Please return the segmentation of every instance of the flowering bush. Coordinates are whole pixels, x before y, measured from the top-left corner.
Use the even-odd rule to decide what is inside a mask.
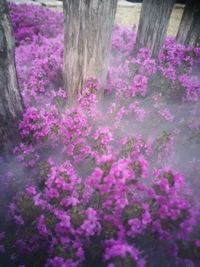
[[[17,5],[13,3],[9,3],[10,13],[11,18],[15,36],[15,40],[18,45],[22,43],[30,43],[33,39],[35,35],[42,36],[49,38],[56,37],[60,33],[62,33],[63,18],[62,14],[58,12],[54,12],[49,9],[38,7],[40,6],[29,6],[26,4]],[[51,25],[51,27],[48,26]]]
[[[16,50],[17,68],[19,75],[19,81],[26,107],[24,114],[19,126],[22,142],[13,150],[16,167],[11,175],[4,170],[12,167],[12,163],[5,168],[0,176],[4,186],[0,188],[1,195],[5,196],[14,187],[8,210],[5,204],[1,212],[7,215],[5,231],[0,233],[0,251],[3,261],[9,257],[9,266],[30,266],[63,267],[90,266],[127,267],[158,266],[199,266],[200,238],[198,229],[199,211],[199,203],[190,187],[189,180],[193,180],[199,163],[199,153],[189,154],[189,159],[185,156],[189,151],[191,139],[198,148],[199,137],[198,133],[199,95],[200,81],[193,73],[195,68],[199,63],[200,50],[196,48],[184,48],[171,39],[166,40],[158,61],[151,59],[147,49],[142,48],[136,57],[130,55],[135,43],[135,32],[116,26],[113,32],[111,63],[105,91],[105,101],[100,102],[96,94],[100,87],[95,78],[91,78],[85,83],[82,95],[78,96],[76,105],[69,107],[66,103],[67,96],[63,86],[62,56],[63,52],[62,33],[62,14],[34,6],[10,4],[11,16],[18,46]],[[177,93],[176,106],[168,104],[173,92]],[[1,167],[5,164],[2,160]]]

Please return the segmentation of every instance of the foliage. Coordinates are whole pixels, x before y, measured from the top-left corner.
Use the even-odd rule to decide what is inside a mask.
[[[113,33],[111,65],[105,90],[106,94],[105,102],[101,103],[97,96],[100,87],[95,78],[89,79],[84,86],[82,95],[78,96],[76,105],[72,106],[66,105],[67,96],[63,86],[62,56],[63,52],[62,41],[62,17],[59,13],[33,6],[10,4],[11,15],[18,47],[16,53],[19,81],[26,107],[23,118],[19,125],[22,141],[14,150],[15,157],[18,161],[17,165],[23,172],[3,175],[8,181],[12,176],[11,185],[18,179],[25,180],[24,190],[16,193],[9,207],[8,220],[8,234],[0,233],[0,252],[8,251],[15,265],[24,266],[70,267],[81,266],[137,267],[148,266],[159,247],[176,266],[185,266],[189,263],[199,261],[200,236],[194,234],[199,218],[199,203],[189,188],[187,179],[176,167],[181,166],[179,161],[175,164],[177,146],[185,133],[190,134],[198,127],[193,120],[198,114],[198,104],[200,92],[200,82],[193,74],[193,67],[199,64],[200,49],[181,46],[171,39],[167,39],[157,62],[150,58],[148,50],[143,48],[135,58],[131,54],[135,40],[135,32],[116,26]],[[179,110],[173,111],[167,101],[174,93],[178,95]],[[154,131],[161,125],[167,125],[168,130]],[[188,103],[187,109],[192,113],[184,117],[185,103]],[[146,128],[146,133],[140,133]]]

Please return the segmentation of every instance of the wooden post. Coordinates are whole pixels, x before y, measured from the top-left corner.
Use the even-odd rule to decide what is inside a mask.
[[[68,92],[69,99],[75,99],[77,95],[81,92],[84,83],[87,79],[92,77],[97,78],[102,86],[106,79],[110,51],[112,30],[117,6],[117,0],[64,0],[64,76],[65,86]]]
[[[194,46],[198,43],[197,42],[200,37],[200,0],[188,0],[186,4],[178,32],[176,37],[177,41],[178,42],[187,46]]]
[[[166,34],[170,17],[173,7],[175,0],[144,0],[142,6],[137,36],[136,40],[136,44],[135,51],[136,52],[141,48],[145,47],[150,49],[152,56],[155,57],[159,54],[160,49],[164,41]]]
[[[18,135],[17,123],[22,114],[23,108],[22,99],[19,91],[16,73],[14,47],[13,33],[12,29],[7,5],[6,0],[1,0],[0,3],[0,154],[4,156],[9,154],[9,152],[13,144],[15,144],[19,136]]]

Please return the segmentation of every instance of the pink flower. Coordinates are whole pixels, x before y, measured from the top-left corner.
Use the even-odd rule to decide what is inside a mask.
[[[196,240],[195,242],[196,246],[200,248],[200,240]]]
[[[140,75],[136,75],[133,80],[131,86],[132,96],[134,96],[138,94],[142,94],[140,95],[145,96],[147,92],[147,90],[148,78],[146,76]]]

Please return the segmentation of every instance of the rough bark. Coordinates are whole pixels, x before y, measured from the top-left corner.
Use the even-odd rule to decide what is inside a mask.
[[[181,21],[179,29],[176,37],[178,42],[183,44],[187,46],[192,45],[190,46],[194,46],[196,45],[198,40],[200,37],[200,0],[191,0],[187,1],[184,11]]]
[[[12,145],[17,141],[18,137],[17,123],[22,114],[23,109],[22,100],[19,90],[17,80],[15,63],[14,46],[13,34],[7,5],[6,0],[1,0],[0,3],[0,155],[8,155]]]
[[[141,48],[145,47],[150,49],[152,56],[155,57],[159,54],[160,49],[164,41],[166,34],[170,17],[173,7],[175,0],[144,0],[142,6],[136,41],[135,52],[136,52]]]
[[[73,100],[81,92],[84,83],[88,78],[95,77],[103,84],[106,80],[108,63],[111,43],[111,37],[117,5],[117,0],[64,0],[64,15],[65,19],[64,24],[64,76],[65,86],[68,92],[69,99]]]

